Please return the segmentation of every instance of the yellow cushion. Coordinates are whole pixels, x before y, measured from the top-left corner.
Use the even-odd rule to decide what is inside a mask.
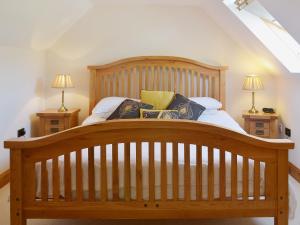
[[[140,118],[143,119],[179,119],[179,114],[178,110],[158,110],[140,109]]]
[[[173,99],[175,94],[174,92],[166,91],[153,91],[141,90],[141,101],[144,103],[149,104],[154,106],[154,109],[161,110],[163,110],[167,108]]]

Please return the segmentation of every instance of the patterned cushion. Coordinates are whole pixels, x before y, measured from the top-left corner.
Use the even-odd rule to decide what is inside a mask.
[[[107,120],[120,119],[129,119],[140,118],[140,109],[152,109],[153,107],[152,105],[146,104],[132,100],[128,99],[125,99],[120,105],[108,118]]]
[[[149,110],[141,109],[140,112],[140,117],[145,119],[148,118],[166,119],[179,119],[179,114],[177,110]]]
[[[185,97],[179,94],[176,94],[173,100],[170,104],[167,109],[170,110],[178,110],[179,114],[179,118],[182,119],[193,120],[197,120],[201,114],[202,114],[205,109],[205,107],[192,101]]]

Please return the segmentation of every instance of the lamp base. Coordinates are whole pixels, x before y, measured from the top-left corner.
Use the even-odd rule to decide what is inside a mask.
[[[64,112],[68,111],[68,110],[63,104],[58,110],[58,112]]]
[[[255,114],[259,112],[255,107],[256,106],[252,106],[252,107],[248,112],[248,113],[253,114]]]

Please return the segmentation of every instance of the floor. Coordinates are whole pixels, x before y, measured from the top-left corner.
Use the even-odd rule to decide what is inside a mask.
[[[130,220],[124,221],[117,221],[113,220],[109,221],[97,221],[87,220],[83,221],[65,220],[29,220],[27,224],[30,225],[149,225],[162,223],[164,225],[200,225],[220,225],[218,224],[227,225],[273,225],[274,223],[272,218],[251,218],[247,219],[237,219],[215,220],[199,220],[185,221],[179,220],[157,221],[134,221]],[[9,184],[0,190],[0,209],[1,207],[0,216],[0,225],[9,225]],[[290,178],[290,183],[296,194],[296,198],[298,202],[298,205],[300,204],[300,184],[296,182],[293,178]],[[289,225],[300,225],[300,205],[296,210],[294,219],[289,221]]]

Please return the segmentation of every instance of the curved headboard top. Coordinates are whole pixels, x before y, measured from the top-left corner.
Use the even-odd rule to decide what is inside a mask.
[[[207,96],[215,98],[222,102],[225,109],[225,73],[227,67],[223,66],[215,66],[209,65],[193,60],[179,57],[169,56],[142,56],[123,59],[118,61],[103,65],[91,66],[87,66],[91,73],[90,86],[90,113],[99,100],[105,97],[112,96],[120,96],[132,98],[139,98],[140,90],[144,89],[151,90],[165,90],[177,92],[188,97],[199,96]]]

